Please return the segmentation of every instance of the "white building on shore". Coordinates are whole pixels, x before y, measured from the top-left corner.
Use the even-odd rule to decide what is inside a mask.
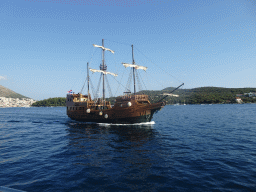
[[[243,103],[242,99],[238,97],[236,97],[236,102],[240,104]]]
[[[28,98],[21,98],[23,99],[16,98],[12,98],[0,97],[0,108],[3,107],[30,107],[33,103],[37,102],[35,100]]]

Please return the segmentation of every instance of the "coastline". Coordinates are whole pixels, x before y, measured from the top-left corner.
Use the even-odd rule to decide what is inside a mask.
[[[23,99],[16,98],[12,98],[0,97],[0,108],[4,108],[19,107],[31,107],[32,104],[36,102],[35,100],[28,98],[21,98]]]

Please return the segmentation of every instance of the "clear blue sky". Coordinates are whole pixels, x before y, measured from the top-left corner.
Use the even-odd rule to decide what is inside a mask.
[[[125,87],[128,75],[122,78],[122,69],[121,62],[131,62],[131,50],[130,43],[135,45],[135,60],[138,64],[149,67],[147,73],[141,73],[147,89],[159,90],[171,86],[177,86],[182,82],[186,83],[184,88],[192,88],[206,86],[231,87],[256,87],[256,3],[252,0],[165,0],[159,1],[153,0],[135,1],[99,0],[95,1],[83,0],[5,0],[0,2],[0,84],[19,93],[37,100],[53,97],[65,97],[67,91],[71,89],[76,92],[80,91],[86,76],[86,63],[91,60],[90,67],[98,69],[101,55],[99,48],[93,48],[92,44],[101,44],[101,40],[105,39],[105,46],[117,52],[113,55],[109,52],[106,53],[106,60],[109,71],[120,74],[117,78]],[[96,74],[92,74],[93,85],[97,88]],[[113,87],[112,94],[119,94],[123,89],[122,85],[119,92]],[[115,81],[112,77],[108,77],[109,82]]]

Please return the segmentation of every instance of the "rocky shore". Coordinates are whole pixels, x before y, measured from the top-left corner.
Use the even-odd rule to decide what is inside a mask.
[[[37,102],[35,100],[28,98],[21,98],[23,99],[16,98],[12,98],[0,97],[0,108],[2,107],[6,108],[4,107],[30,107],[33,103]]]

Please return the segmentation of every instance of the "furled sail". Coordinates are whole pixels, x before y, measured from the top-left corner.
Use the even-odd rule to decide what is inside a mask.
[[[118,76],[117,74],[105,71],[101,70],[91,69],[89,70],[92,71],[94,73],[95,72],[99,72],[105,74],[109,74],[115,76],[115,77]]]
[[[134,64],[122,63],[123,64],[125,68],[130,67],[134,67],[136,69],[143,69],[145,72],[147,69],[147,67],[136,65]]]
[[[94,47],[102,48],[104,50],[109,51],[114,54],[114,51],[109,49],[102,46],[93,44]]]

